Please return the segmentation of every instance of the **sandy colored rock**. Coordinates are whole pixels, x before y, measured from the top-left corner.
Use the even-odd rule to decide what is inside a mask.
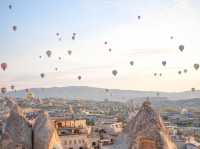
[[[176,148],[175,144],[171,141],[168,131],[165,127],[163,122],[158,112],[157,112],[151,107],[151,103],[149,101],[145,101],[136,116],[128,123],[128,127],[125,129],[125,133],[129,134],[128,135],[129,149],[176,149]]]
[[[33,145],[34,149],[51,149],[55,148],[56,149],[61,148],[60,143],[61,145],[59,138],[57,134],[57,132],[54,127],[51,121],[49,120],[48,115],[48,114],[42,111],[43,112],[40,112],[34,126],[33,131],[34,129]]]
[[[4,149],[32,149],[32,144],[31,139],[32,135],[32,131],[30,126],[23,116],[23,112],[21,108],[17,106],[17,104],[10,100],[7,103],[9,108],[11,109],[10,114],[7,120],[6,119],[6,123],[2,138],[1,144],[1,148]]]

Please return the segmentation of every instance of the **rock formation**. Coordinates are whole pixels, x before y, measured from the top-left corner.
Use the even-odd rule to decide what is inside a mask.
[[[159,113],[152,109],[151,105],[149,101],[145,101],[136,116],[131,119],[128,123],[128,124],[123,133],[117,140],[115,145],[114,145],[113,149],[176,149],[175,145],[171,140],[169,136],[168,131],[165,127]]]
[[[158,112],[154,111],[151,106],[149,101],[145,101],[142,106],[140,110],[134,118],[130,121],[126,130],[125,131],[129,130],[128,131],[129,135],[128,136],[130,140],[130,147],[128,148],[135,149],[176,149],[176,148],[175,144],[171,141],[167,130],[164,125],[162,120]]]
[[[27,122],[23,116],[23,112],[20,107],[17,106],[17,104],[10,100],[8,100],[7,103],[7,105],[10,109],[10,114],[6,122],[6,123],[3,134],[0,148],[5,149],[32,149],[32,141],[31,143],[32,130],[30,126]]]
[[[59,137],[58,138],[57,132],[48,117],[48,114],[44,112],[40,112],[37,119],[36,120],[33,130],[34,130],[33,139],[33,143],[34,149],[56,149],[61,148]]]

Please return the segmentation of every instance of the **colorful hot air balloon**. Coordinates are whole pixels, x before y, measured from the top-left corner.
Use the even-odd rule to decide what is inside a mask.
[[[46,53],[48,57],[51,57],[52,53],[50,50],[47,50]]]
[[[46,74],[42,73],[40,74],[41,78],[44,78],[46,76],[44,75]]]
[[[72,53],[72,51],[70,50],[68,50],[68,55],[71,55]]]
[[[14,87],[16,86],[12,85],[10,86],[11,90],[14,90],[16,88]]]
[[[13,31],[16,31],[17,30],[17,26],[15,25],[12,26]]]
[[[1,67],[3,70],[4,72],[7,68],[7,63],[3,62],[5,63],[1,63]]]
[[[162,61],[162,65],[165,66],[167,62],[166,61]]]
[[[195,63],[197,64],[194,64],[193,66],[195,69],[196,70],[200,69],[199,68],[199,64]]]
[[[118,73],[118,71],[117,70],[113,70],[112,73],[115,77]]]
[[[1,89],[1,93],[4,94],[7,92],[7,88],[3,87]]]
[[[130,65],[133,66],[134,65],[134,61],[130,61]]]
[[[78,76],[78,80],[81,80],[83,78],[80,76]]]
[[[184,45],[179,45],[179,49],[182,53],[184,49]]]

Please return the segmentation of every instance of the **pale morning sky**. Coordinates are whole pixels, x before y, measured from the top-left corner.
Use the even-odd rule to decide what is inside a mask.
[[[8,87],[13,84],[18,89],[36,87],[42,87],[63,86],[78,85],[137,90],[170,91],[179,91],[188,90],[193,87],[200,88],[200,71],[193,70],[193,63],[200,63],[200,0],[0,0],[0,63],[7,62],[8,66],[6,72],[0,71],[0,87],[4,86]],[[187,74],[178,75],[178,70],[189,69]],[[52,57],[48,59],[45,53],[48,49],[52,51]],[[60,33],[63,41],[57,41],[56,32]],[[181,43],[186,47],[182,53],[178,48]],[[116,78],[111,74],[114,69],[119,70]],[[163,77],[153,77],[154,72],[163,74]],[[73,31],[77,33],[76,40],[71,39]],[[163,67],[161,63],[162,59],[167,61],[166,67]],[[45,73],[45,79],[40,79],[40,73]],[[71,57],[67,53],[68,49],[73,51]],[[13,24],[17,26],[15,33],[12,29]],[[129,65],[129,61],[134,61],[134,66]],[[82,76],[81,82],[76,77],[80,75]],[[7,8],[10,3],[12,5],[12,9]],[[173,40],[169,39],[171,35],[175,38]],[[108,41],[108,45],[104,45],[104,41]],[[136,16],[142,16],[139,21]],[[53,70],[58,66],[58,71]],[[111,53],[107,50],[111,48]],[[62,56],[62,60],[57,59]],[[42,58],[38,58],[41,54]]]

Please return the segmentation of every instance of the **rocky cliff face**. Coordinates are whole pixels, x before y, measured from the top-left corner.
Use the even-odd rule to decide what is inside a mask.
[[[128,135],[129,148],[132,149],[176,149],[176,148],[175,144],[171,141],[167,130],[164,125],[159,113],[152,109],[150,102],[146,101],[145,101],[142,106],[140,110],[135,117],[131,120],[130,121],[127,128],[125,129],[125,133],[129,134]]]
[[[61,149],[60,141],[56,131],[54,127],[48,117],[48,114],[44,112],[40,112],[33,127],[28,123],[24,117],[23,112],[23,110],[14,102],[10,100],[6,99],[7,101],[7,106],[8,106],[10,110],[10,114],[6,122],[5,128],[3,134],[2,140],[0,143],[0,149]]]
[[[10,101],[8,101],[8,106],[10,109],[10,115],[7,120],[6,123],[2,139],[1,145],[2,149],[14,149],[21,148],[28,149],[32,149],[32,143],[31,141],[32,131],[31,127],[27,122],[23,116],[23,112],[14,102]]]
[[[59,138],[55,129],[53,125],[49,119],[47,113],[43,112],[42,112],[39,114],[33,129],[34,130],[33,139],[34,148],[37,149],[46,149],[61,148],[60,143],[61,145]]]

